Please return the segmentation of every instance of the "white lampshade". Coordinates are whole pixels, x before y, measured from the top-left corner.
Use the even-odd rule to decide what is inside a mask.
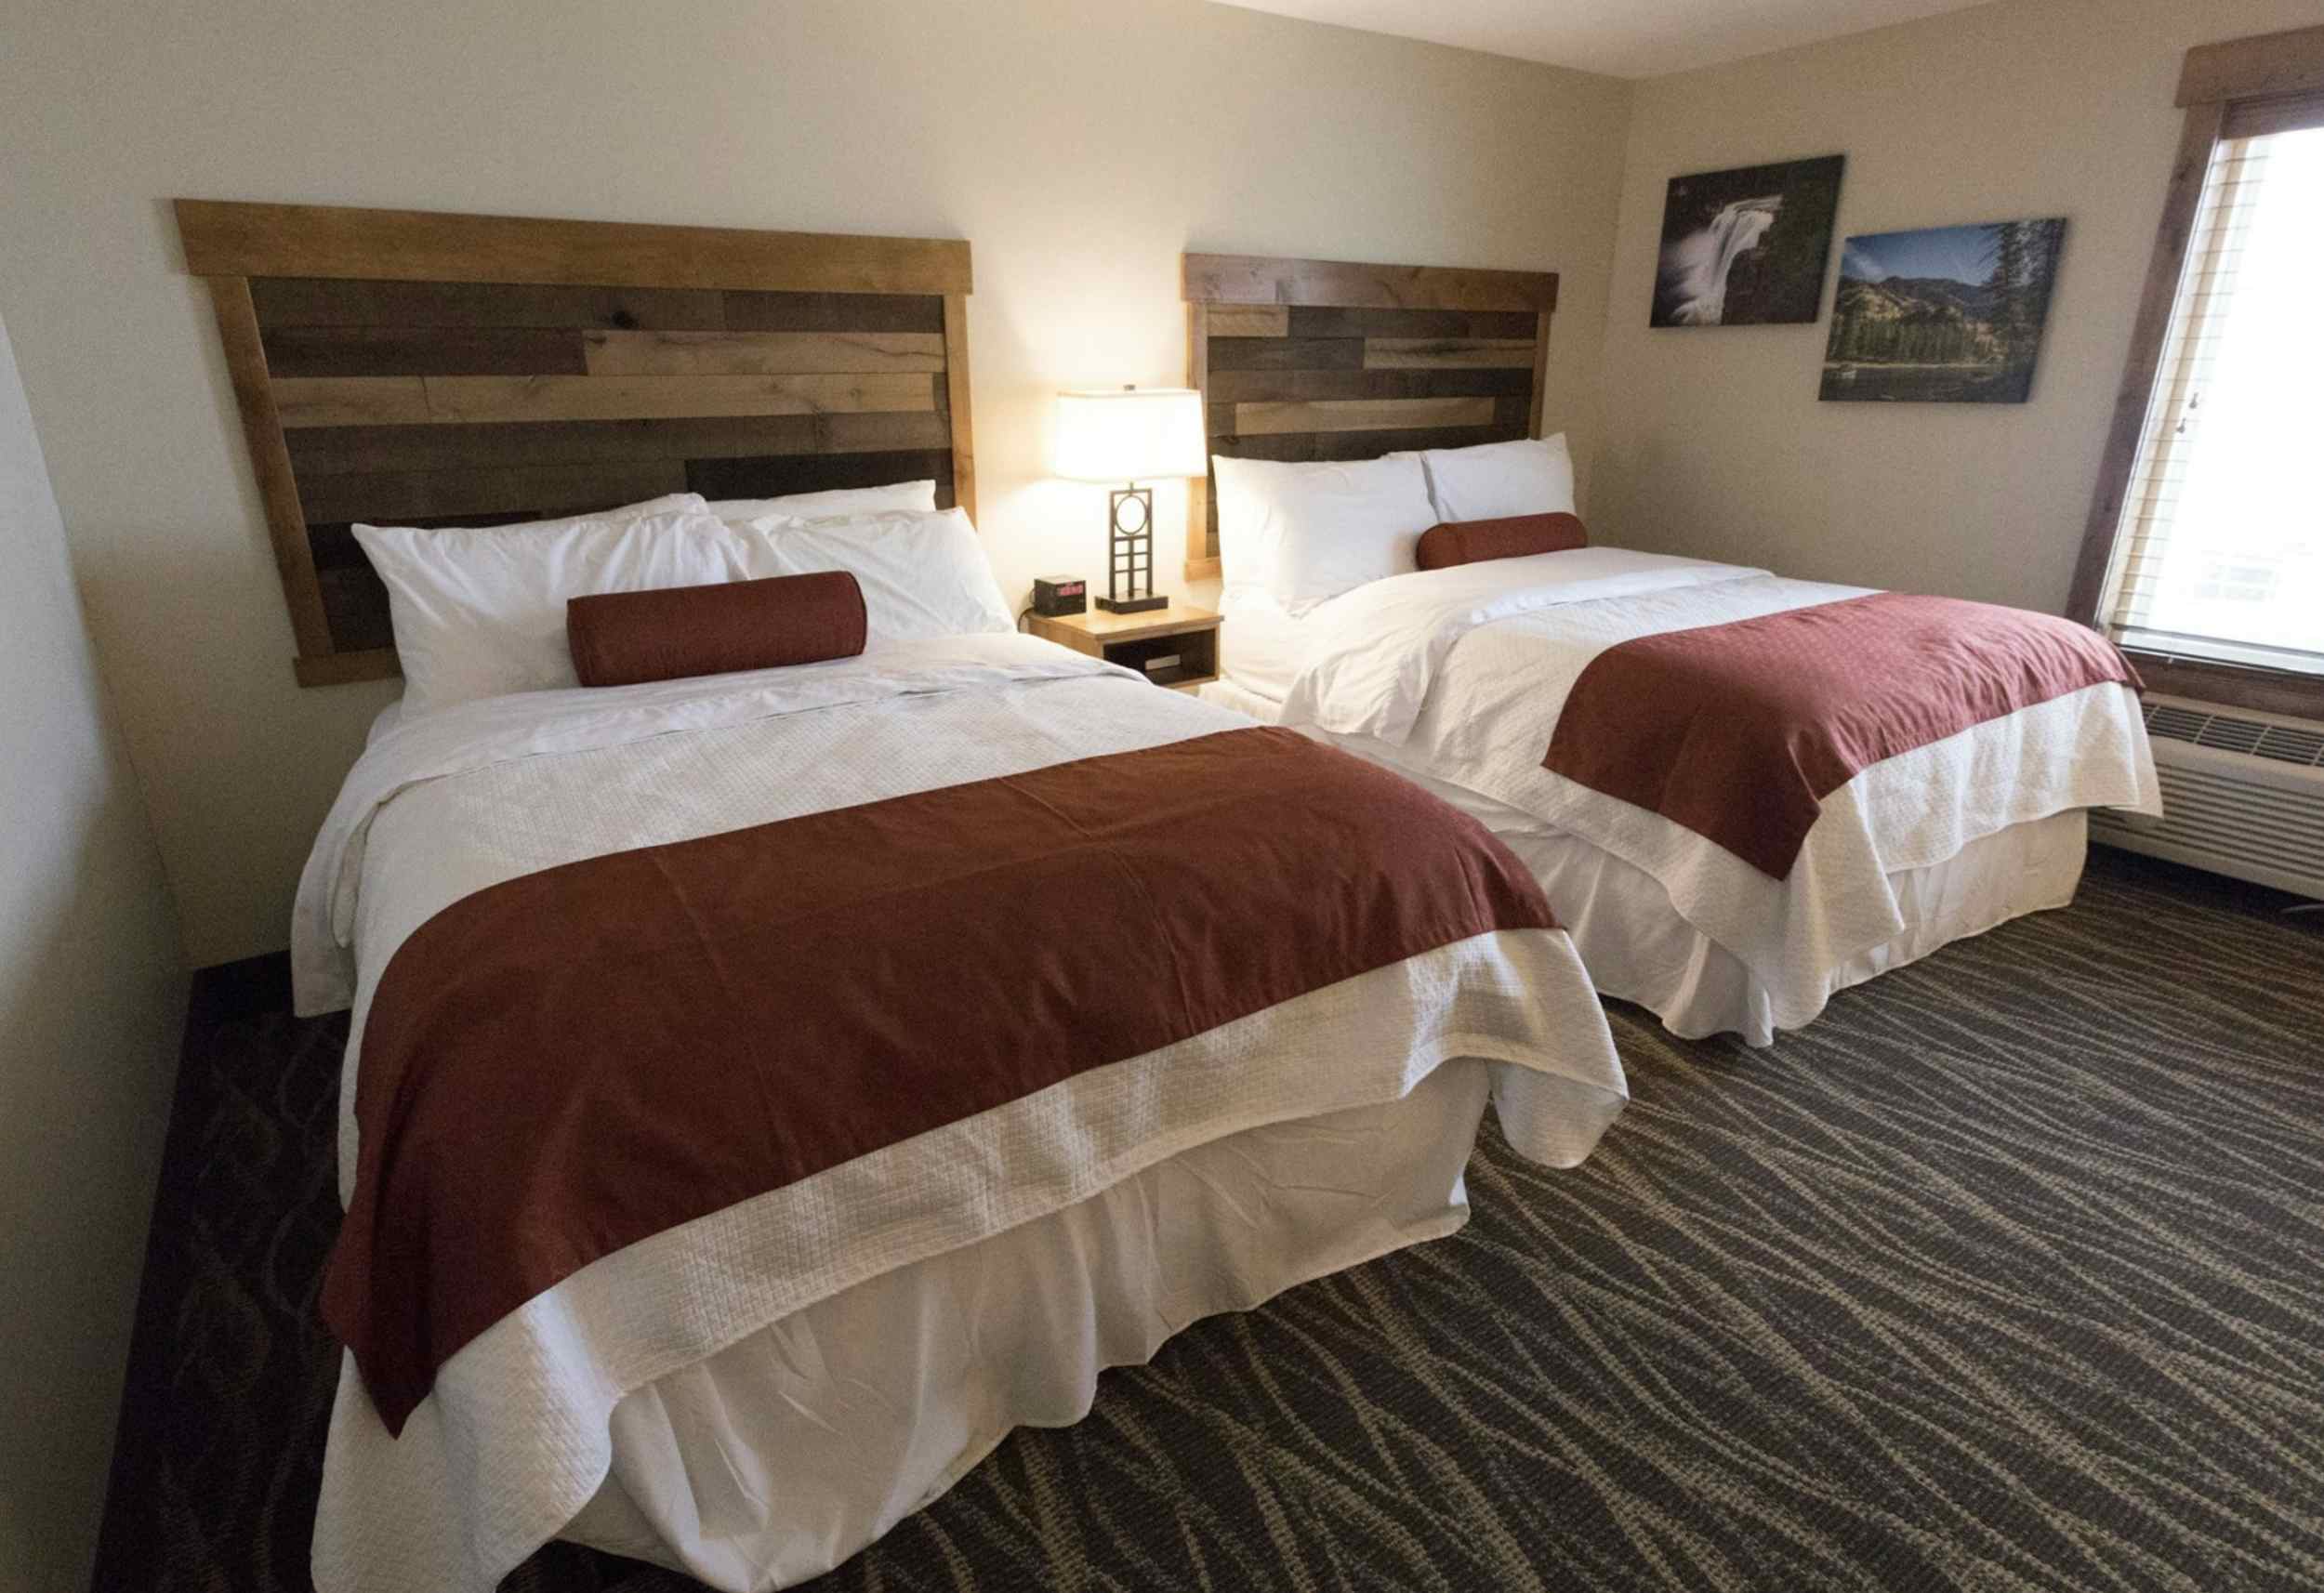
[[[1059,395],[1054,471],[1063,478],[1090,481],[1135,481],[1204,475],[1208,467],[1203,409],[1200,392],[1187,388],[1116,388],[1064,391]]]

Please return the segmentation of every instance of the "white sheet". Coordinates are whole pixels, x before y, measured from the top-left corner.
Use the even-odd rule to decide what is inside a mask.
[[[1302,622],[1307,664],[1274,715],[1277,721],[1366,744],[1382,762],[1462,788],[1609,854],[1654,881],[1678,917],[1742,963],[1779,1012],[1813,1017],[1841,971],[1911,929],[1893,878],[1940,864],[1980,838],[2066,810],[2103,805],[2159,812],[2159,792],[2135,693],[2109,684],[2066,695],[1869,767],[1828,797],[1789,877],[1775,881],[1692,830],[1549,772],[1540,766],[1567,691],[1598,652],[1636,636],[1724,622],[1860,595],[1862,589],[1781,579],[1753,569],[1596,547],[1392,577],[1323,605]]]
[[[535,1298],[452,1356],[399,1439],[389,1439],[357,1381],[343,1376],[315,1540],[314,1574],[324,1593],[418,1585],[482,1590],[571,1521],[598,1491],[613,1460],[608,1422],[622,1398],[850,1287],[1063,1210],[1192,1147],[1250,1128],[1398,1100],[1450,1059],[1485,1060],[1506,1133],[1529,1156],[1561,1165],[1583,1157],[1627,1098],[1602,1013],[1565,935],[1527,931],[1478,937],[1338,984],[1141,1058],[1086,1072],[1026,1100],[953,1125],[629,1246]],[[358,762],[310,859],[296,915],[294,963],[303,1011],[352,994],[351,1071],[372,989],[397,944],[436,911],[479,888],[559,862],[1238,727],[1247,720],[1047,643],[1008,634],[908,644],[823,665],[597,691],[549,691],[481,702],[399,724]],[[341,1199],[355,1164],[352,1073],[342,1084]]]
[[[1457,1230],[1468,1216],[1463,1173],[1487,1097],[1486,1069],[1465,1062],[1440,1069],[1398,1102],[1248,1130],[1185,1152],[1050,1217],[856,1285],[627,1397],[611,1416],[614,1459],[607,1481],[561,1536],[679,1569],[730,1592],[786,1586],[826,1570],[947,1490],[1016,1426],[1065,1426],[1087,1415],[1104,1367],[1144,1363],[1177,1330],[1207,1315],[1248,1309],[1294,1284]]]
[[[1228,587],[1221,598],[1220,610],[1223,617],[1221,638],[1223,678],[1279,704],[1306,662],[1307,633],[1303,620],[1287,613],[1269,594],[1256,587]]]

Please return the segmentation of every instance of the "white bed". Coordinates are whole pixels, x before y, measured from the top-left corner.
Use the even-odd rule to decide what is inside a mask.
[[[1565,937],[1532,931],[1479,936],[1320,990],[1150,1055],[1079,1074],[1015,1109],[984,1113],[614,1252],[533,1300],[452,1355],[398,1438],[383,1426],[350,1356],[343,1366],[318,1512],[313,1567],[320,1589],[487,1589],[547,1539],[562,1535],[679,1567],[723,1589],[778,1587],[830,1568],[945,1488],[1015,1426],[1077,1419],[1103,1366],[1142,1360],[1185,1323],[1459,1226],[1466,1212],[1460,1174],[1488,1099],[1518,1150],[1552,1165],[1579,1161],[1627,1099],[1602,1013]],[[379,972],[404,938],[447,904],[495,882],[579,859],[1210,733],[1248,721],[1063,650],[1011,634],[905,642],[825,665],[601,691],[556,690],[487,698],[385,725],[350,779],[303,882],[294,951],[302,1009],[354,1006],[341,1125],[342,1198],[358,1159],[352,1072]]]
[[[1558,777],[1540,766],[1565,692],[1595,653],[1621,639],[1847,599],[1862,589],[1778,579],[1764,571],[1593,547],[1375,578],[1294,614],[1258,586],[1231,586],[1223,600],[1225,678],[1203,690],[1204,698],[1303,731],[1416,779],[1499,834],[1536,873],[1602,993],[1643,1004],[1685,1038],[1732,1031],[1757,1047],[1814,1020],[1835,992],[2026,913],[2066,905],[2080,879],[2091,806],[2159,811],[2159,790],[2134,693],[2099,686],[1995,720],[1868,769],[1830,796],[1789,878],[1773,880],[1710,841],[1658,816]]]

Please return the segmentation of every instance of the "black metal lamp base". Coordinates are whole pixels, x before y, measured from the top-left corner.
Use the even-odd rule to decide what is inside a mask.
[[[1132,483],[1127,488],[1112,492],[1109,496],[1108,580],[1106,595],[1093,599],[1098,609],[1116,613],[1139,613],[1168,607],[1170,599],[1153,593],[1152,492]]]

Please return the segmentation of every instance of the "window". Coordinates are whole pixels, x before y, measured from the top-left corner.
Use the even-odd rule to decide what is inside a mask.
[[[2108,627],[2125,644],[2243,663],[2324,672],[2324,126],[2221,139],[2215,146],[2123,519],[2109,593]]]
[[[2179,98],[2188,120],[2077,580],[2074,609],[2139,655],[2150,677],[2190,660],[2201,678],[2155,680],[2168,691],[2280,708],[2290,689],[2301,712],[2324,710],[2324,28],[2305,30],[2190,51]],[[2265,680],[2268,701],[2235,696],[2234,684]]]

